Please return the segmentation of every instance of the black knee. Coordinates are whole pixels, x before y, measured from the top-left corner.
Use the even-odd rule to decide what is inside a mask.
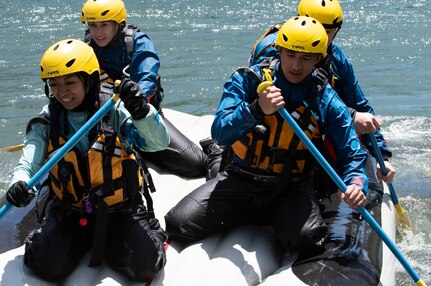
[[[53,250],[51,245],[44,240],[40,230],[35,230],[26,238],[25,245],[24,264],[34,272],[38,276],[49,281],[57,281],[62,279],[71,274],[77,265],[77,262],[66,258],[65,255],[61,255]]]
[[[200,221],[199,217],[194,214],[202,213],[202,207],[193,200],[187,197],[186,197],[180,202],[181,204],[176,206],[168,212],[165,216],[166,232],[170,240],[175,240],[188,243],[196,241],[208,236],[204,229]]]

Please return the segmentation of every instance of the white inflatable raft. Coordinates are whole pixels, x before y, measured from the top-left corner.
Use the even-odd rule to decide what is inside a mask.
[[[292,256],[282,257],[272,230],[268,227],[250,226],[243,226],[228,232],[215,235],[188,246],[173,242],[166,245],[167,263],[163,271],[150,282],[145,284],[133,282],[113,271],[106,265],[96,268],[88,268],[89,256],[85,257],[80,266],[64,281],[57,283],[51,283],[38,279],[22,262],[24,250],[23,246],[11,249],[10,245],[27,234],[17,228],[23,224],[19,219],[27,213],[31,207],[20,209],[12,208],[0,221],[0,238],[3,251],[0,255],[0,285],[129,285],[174,286],[183,285],[194,286],[215,285],[219,286],[264,285],[395,285],[395,258],[381,240],[361,217],[343,202],[339,201],[336,193],[322,201],[324,219],[330,226],[330,238],[326,244],[324,252],[317,256],[305,258]],[[152,175],[157,191],[153,195],[155,213],[163,227],[165,214],[186,194],[205,182],[205,179],[185,180],[173,175],[160,174],[151,168]],[[370,203],[367,208],[389,237],[394,241],[395,237],[395,215],[394,208],[387,191],[382,195],[382,186],[378,184],[373,186],[376,190],[370,189]],[[176,127],[197,144],[199,140],[209,136],[213,117],[208,115],[199,117],[171,110],[164,109],[165,115]],[[35,213],[30,212],[30,218]]]

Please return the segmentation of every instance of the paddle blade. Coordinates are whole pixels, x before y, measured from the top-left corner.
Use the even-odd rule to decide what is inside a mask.
[[[394,205],[398,215],[399,222],[402,226],[403,227],[410,229],[411,227],[410,221],[408,219],[406,215],[406,213],[400,204],[399,203]]]
[[[7,152],[16,152],[22,150],[24,146],[24,144],[19,144],[17,145],[9,146],[1,148],[0,147],[0,151]]]

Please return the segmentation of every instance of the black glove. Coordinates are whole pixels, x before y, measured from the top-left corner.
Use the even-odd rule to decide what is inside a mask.
[[[130,113],[134,120],[138,120],[144,118],[148,113],[151,107],[147,103],[137,83],[128,78],[124,78],[121,82],[119,89],[120,95],[121,100],[123,101],[126,108]]]
[[[26,182],[22,181],[18,181],[13,184],[8,190],[6,194],[6,197],[7,201],[16,207],[24,207],[28,205],[35,195],[34,190],[30,189]]]

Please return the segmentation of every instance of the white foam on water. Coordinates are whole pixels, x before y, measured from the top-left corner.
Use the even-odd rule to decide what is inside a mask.
[[[393,153],[394,161],[401,165],[401,168],[404,165],[419,173],[423,174],[424,177],[428,177],[429,182],[431,182],[431,118],[422,116],[418,117],[410,116],[389,116],[379,117],[378,118],[382,124],[382,132],[386,140],[388,145]]]
[[[397,140],[426,141],[426,139],[431,139],[431,118],[427,117],[401,116],[382,116],[384,117],[376,116],[381,121],[382,125],[382,130],[386,139],[393,140]],[[431,149],[431,142],[430,147]]]

